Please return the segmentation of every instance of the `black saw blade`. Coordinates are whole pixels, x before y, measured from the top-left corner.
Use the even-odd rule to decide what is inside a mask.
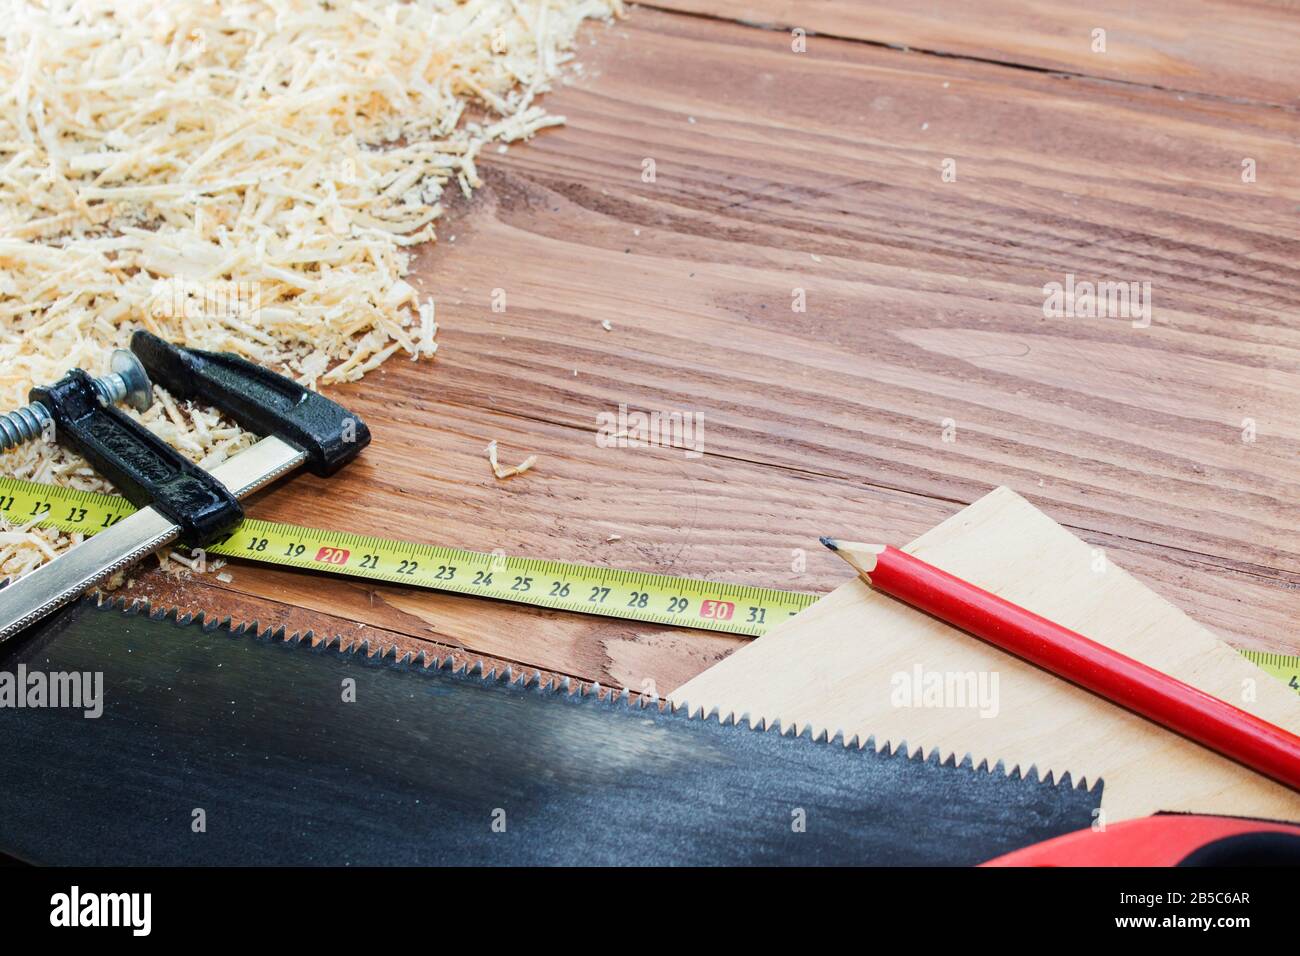
[[[33,673],[102,673],[102,716],[89,720],[81,709],[15,707],[9,699],[0,710],[0,853],[45,864],[683,864],[974,864],[1033,843],[1090,826],[1102,785],[1038,779],[1037,773],[908,755],[909,747],[790,735],[737,720],[695,716],[634,697],[607,698],[531,679],[355,650],[272,633],[82,601],[9,644],[0,667],[14,682],[24,667],[29,698]]]

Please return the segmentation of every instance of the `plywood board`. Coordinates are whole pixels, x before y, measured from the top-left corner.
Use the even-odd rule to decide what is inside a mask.
[[[1110,822],[1160,811],[1197,811],[1300,820],[1300,795],[1290,790],[853,580],[799,615],[680,687],[671,697],[677,702],[821,729],[942,752],[1051,774],[1104,780],[1103,807]],[[912,542],[905,551],[1288,729],[1300,733],[1300,698],[1133,577],[1009,489],[1000,487]],[[954,693],[931,701],[921,692],[909,702],[903,694],[936,678],[976,691],[963,700]],[[863,528],[830,528],[848,538],[871,537]]]

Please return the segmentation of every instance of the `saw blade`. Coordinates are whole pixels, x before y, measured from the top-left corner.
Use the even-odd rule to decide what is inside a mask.
[[[1091,825],[1101,797],[1101,782],[1039,780],[1036,773],[921,756],[905,745],[794,736],[714,714],[702,718],[625,693],[615,698],[515,675],[352,648],[182,616],[135,612],[83,600],[10,642],[0,667],[22,699],[0,700],[0,853],[44,864],[972,864]],[[33,675],[44,675],[47,706],[61,677],[65,700],[78,675],[91,675],[79,707],[32,706]],[[102,681],[98,706],[92,699],[95,679]]]

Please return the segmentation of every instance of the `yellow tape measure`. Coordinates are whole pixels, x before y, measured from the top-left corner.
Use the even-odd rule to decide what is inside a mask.
[[[817,595],[569,563],[439,547],[354,534],[247,519],[204,553],[392,583],[474,595],[563,610],[757,637],[817,601]],[[0,514],[13,527],[32,523],[91,534],[113,525],[138,509],[122,498],[0,477]]]
[[[758,637],[819,599],[814,594],[441,547],[248,519],[207,549],[206,553],[408,586],[462,593],[562,610]],[[0,477],[0,515],[13,527],[32,523],[91,534],[115,524],[138,509],[120,497]],[[1243,649],[1243,656],[1300,692],[1300,657]]]
[[[1267,672],[1272,674],[1285,682],[1294,690],[1300,693],[1300,656],[1286,655],[1279,653],[1242,649],[1238,652]]]

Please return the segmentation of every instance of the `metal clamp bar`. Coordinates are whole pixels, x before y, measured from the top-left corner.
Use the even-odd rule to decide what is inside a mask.
[[[182,528],[150,506],[131,515],[110,528],[100,532],[54,560],[0,590],[0,643],[153,552],[179,539]],[[276,437],[268,437],[213,469],[210,473],[238,499],[247,496],[302,465],[308,455]]]

